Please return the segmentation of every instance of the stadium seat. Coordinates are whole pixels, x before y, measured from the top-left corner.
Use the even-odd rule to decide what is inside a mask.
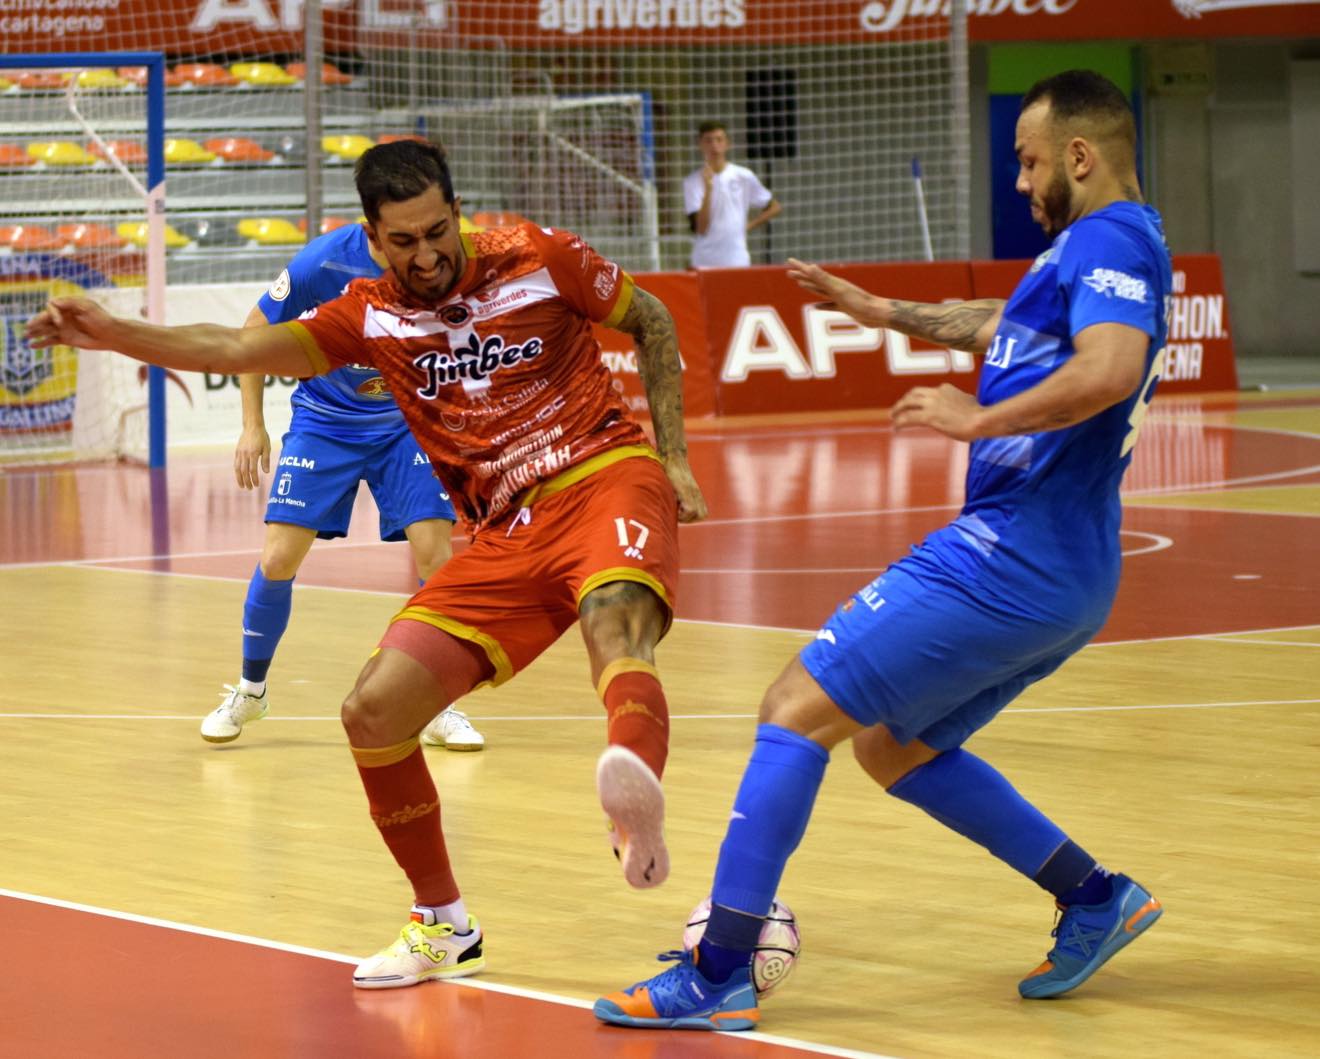
[[[94,223],[74,223],[61,225],[56,228],[56,234],[62,243],[71,245],[78,249],[92,249],[117,248],[124,245],[125,239],[106,225]]]
[[[41,226],[20,224],[0,227],[0,247],[6,247],[17,252],[53,251],[62,249],[64,243],[48,229]]]
[[[240,137],[225,137],[206,141],[203,147],[228,163],[243,163],[266,162],[274,158],[275,154],[251,139]]]
[[[350,221],[345,218],[336,216],[323,216],[319,229],[319,234],[325,234],[351,223]],[[307,230],[307,220],[305,217],[298,220],[297,227],[299,231],[305,233]]]
[[[164,143],[165,160],[169,164],[185,164],[192,165],[209,163],[215,160],[216,155],[193,140],[180,138],[167,138]]]
[[[484,226],[482,226],[469,219],[465,214],[460,214],[460,233],[467,233],[476,232],[484,230]]]
[[[306,235],[291,222],[281,218],[248,218],[239,221],[237,228],[239,235],[260,245],[294,245],[306,242]]]
[[[6,91],[15,86],[11,80],[0,76],[0,92]]]
[[[92,164],[97,160],[77,144],[69,141],[41,141],[28,144],[26,148],[28,154],[37,161],[54,166],[84,166]]]
[[[87,151],[92,155],[98,158],[107,158],[107,152],[128,165],[145,165],[147,161],[147,153],[145,147],[138,141],[121,139],[106,141],[104,149],[99,144],[92,142],[87,145]]]
[[[120,67],[115,71],[119,77],[132,84],[145,88],[148,80],[148,69],[144,65],[134,67]],[[164,80],[166,87],[178,87],[186,82],[186,78],[176,70],[166,70]]]
[[[129,222],[118,223],[116,231],[122,242],[126,241],[136,247],[143,248],[147,247],[149,236],[147,222]],[[189,246],[191,240],[167,223],[164,230],[164,240],[166,248],[173,249]]]
[[[322,64],[321,82],[326,85],[343,85],[351,83],[352,77],[344,73],[328,62]],[[306,71],[306,64],[299,62],[295,62],[287,65],[286,69],[288,73],[298,80],[304,80]]]
[[[234,64],[229,69],[230,74],[243,84],[262,87],[292,85],[298,80],[277,64],[266,62],[243,62]]]
[[[82,70],[77,74],[76,81],[79,88],[94,90],[98,89],[115,90],[127,87],[130,83],[109,68],[92,68]]]
[[[472,220],[475,225],[486,228],[509,226],[528,222],[526,217],[511,211],[477,211],[472,214]]]
[[[71,77],[70,73],[58,71],[30,71],[17,74],[13,79],[19,88],[27,90],[48,90],[62,88]]]
[[[173,73],[180,78],[183,85],[200,88],[225,87],[237,84],[237,79],[221,66],[208,63],[185,63],[174,66]]]
[[[374,142],[367,136],[355,134],[333,135],[322,137],[322,150],[332,156],[348,161],[356,161],[365,151],[374,146]]]
[[[416,134],[389,133],[378,136],[377,143],[382,144],[397,142],[402,141],[429,142],[426,137]]]
[[[0,143],[0,167],[26,167],[36,164],[36,159],[29,154],[25,148],[15,144],[5,143]]]

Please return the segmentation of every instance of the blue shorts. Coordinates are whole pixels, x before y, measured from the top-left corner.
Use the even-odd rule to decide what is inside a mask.
[[[993,609],[973,597],[974,586],[964,588],[948,581],[920,577],[916,563],[907,558],[895,564],[840,607],[801,654],[801,662],[843,712],[865,726],[884,724],[901,744],[917,739],[940,751],[957,748],[1032,683],[1050,674],[1093,637],[1098,626],[1078,627]]]
[[[366,480],[380,512],[380,539],[388,541],[405,540],[404,528],[417,521],[432,519],[456,520],[446,489],[432,473],[431,464],[407,429],[382,438],[342,440],[294,429],[284,435],[266,512],[266,521],[313,528],[321,538],[343,537],[347,532],[360,481]]]

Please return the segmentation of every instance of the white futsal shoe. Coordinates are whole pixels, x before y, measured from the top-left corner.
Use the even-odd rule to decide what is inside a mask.
[[[634,752],[622,746],[613,745],[606,748],[598,760],[596,780],[600,802],[610,822],[610,840],[628,883],[635,888],[654,888],[666,880],[669,871],[669,857],[663,834],[664,796],[659,780],[646,763]]]
[[[415,985],[428,980],[460,977],[476,973],[484,968],[483,935],[478,921],[471,914],[467,918],[468,932],[460,935],[453,924],[436,922],[432,910],[414,907],[411,919],[391,945],[358,965],[352,981],[355,987],[372,989],[397,988]]]
[[[244,724],[262,719],[267,715],[269,707],[268,697],[264,690],[261,696],[254,696],[243,692],[233,686],[225,685],[226,696],[221,704],[203,719],[200,730],[203,740],[214,743],[223,743],[235,740],[239,736]]]
[[[441,746],[453,751],[481,751],[484,746],[484,736],[472,726],[466,714],[451,706],[445,709],[422,730],[420,738],[422,743],[432,746]]]

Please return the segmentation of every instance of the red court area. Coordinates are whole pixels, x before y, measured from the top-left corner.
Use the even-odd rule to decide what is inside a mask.
[[[629,1031],[601,1026],[580,1006],[513,994],[470,982],[435,983],[411,989],[365,992],[345,987],[345,964],[334,957],[295,952],[0,894],[0,938],[4,939],[6,973],[0,977],[0,1057],[7,1059],[155,1059],[274,1059],[315,1056],[319,1059],[362,1059],[366,1057],[607,1059],[793,1059],[811,1053],[762,1040],[720,1034]]]
[[[844,599],[922,536],[952,518],[961,497],[966,448],[927,431],[897,434],[879,420],[846,424],[694,427],[690,443],[692,463],[710,504],[710,519],[681,529],[683,571],[678,604],[679,618],[762,626],[813,629]],[[1172,636],[1314,623],[1320,568],[1308,543],[1315,520],[1303,516],[1234,509],[1234,494],[1246,488],[1320,484],[1320,438],[1287,431],[1239,428],[1203,420],[1204,413],[1231,410],[1233,398],[1221,396],[1203,402],[1183,397],[1154,404],[1125,486],[1130,495],[1152,497],[1194,490],[1222,491],[1224,500],[1196,510],[1171,497],[1166,507],[1128,507],[1124,523],[1126,566],[1118,600],[1101,640]],[[265,495],[236,488],[227,452],[177,457],[164,473],[123,466],[11,470],[0,476],[0,563],[91,562],[172,573],[248,579],[260,551]],[[348,540],[318,544],[299,573],[299,583],[410,594],[415,584],[406,547],[378,542],[374,506],[363,488]],[[1307,401],[1282,399],[1253,409],[1306,407]]]

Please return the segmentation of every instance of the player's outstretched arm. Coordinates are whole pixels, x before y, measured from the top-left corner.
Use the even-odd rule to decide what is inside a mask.
[[[679,519],[683,522],[693,522],[707,517],[707,506],[688,464],[683,411],[681,364],[676,333],[672,317],[661,301],[640,288],[635,288],[631,303],[616,328],[631,336],[635,344],[640,375],[648,398],[658,450],[679,501]]]
[[[258,371],[279,375],[306,376],[312,366],[298,339],[288,328],[275,326],[235,328],[206,324],[166,327],[113,316],[87,298],[55,298],[28,323],[27,334],[31,346],[39,348],[62,344],[87,349],[116,351],[133,358],[166,368],[233,374]]]
[[[241,433],[235,449],[234,466],[236,480],[241,489],[256,489],[260,484],[262,473],[269,473],[271,446],[264,419],[265,373],[250,373],[239,376],[242,423]],[[266,326],[269,322],[259,306],[254,306],[244,323],[244,327]]]
[[[814,265],[790,258],[788,275],[803,288],[825,299],[828,304],[866,326],[888,328],[941,345],[974,353],[983,353],[988,349],[1001,320],[1004,300],[986,299],[947,303],[923,303],[886,298],[868,293],[861,288]]]
[[[995,404],[983,406],[972,396],[947,383],[937,387],[915,387],[903,396],[891,411],[896,428],[926,426],[959,440],[1032,433],[1066,428],[1090,418],[1129,397],[1142,383],[1150,337],[1138,328],[1116,323],[1101,323],[1082,330],[1074,338],[1074,355],[1062,366],[1033,387]]]

